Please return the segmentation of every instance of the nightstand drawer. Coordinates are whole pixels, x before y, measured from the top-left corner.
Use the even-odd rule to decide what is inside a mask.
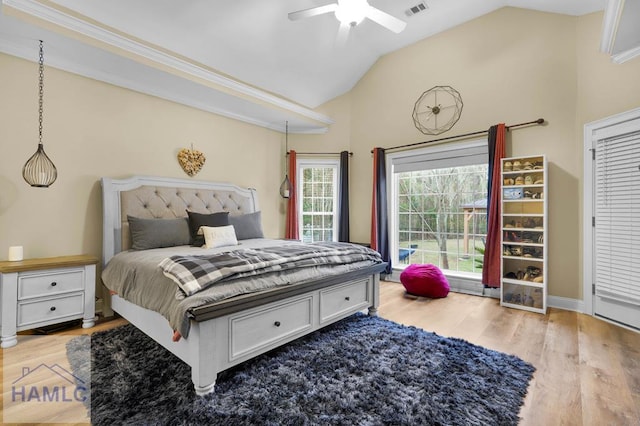
[[[358,281],[320,292],[320,322],[322,323],[340,316],[345,316],[356,312],[369,306],[369,280]]]
[[[27,259],[20,261],[0,261],[0,347],[8,348],[18,344],[17,332],[67,321],[82,318],[82,328],[89,328],[95,326],[95,294],[97,257],[88,255],[64,256]]]
[[[84,269],[66,269],[62,270],[52,270],[21,274],[18,280],[18,300],[52,296],[77,291],[82,291],[84,288]]]
[[[67,317],[82,317],[84,305],[84,294],[81,292],[58,297],[23,302],[18,304],[17,315],[17,328],[38,323],[43,323],[56,322],[56,320]]]

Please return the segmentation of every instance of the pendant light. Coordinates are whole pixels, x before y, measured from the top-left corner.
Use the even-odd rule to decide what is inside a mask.
[[[43,43],[40,39],[39,50],[39,141],[37,151],[28,159],[23,168],[22,173],[23,177],[27,183],[33,187],[41,187],[45,188],[54,183],[57,177],[57,171],[55,166],[46,154],[43,147],[42,137],[43,121],[43,105],[44,83],[44,66]]]
[[[291,183],[288,177],[288,120],[285,123],[285,148],[286,146],[285,155],[285,178],[282,183],[280,187],[280,194],[283,198],[288,199],[290,195],[292,187],[291,188]]]

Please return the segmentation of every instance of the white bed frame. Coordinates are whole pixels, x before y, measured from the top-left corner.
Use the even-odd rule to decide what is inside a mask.
[[[112,309],[189,365],[192,370],[192,379],[197,395],[203,395],[214,391],[217,374],[224,370],[362,310],[368,309],[369,315],[376,316],[379,303],[379,274],[384,268],[384,263],[342,275],[237,297],[193,310],[189,337],[172,342],[173,331],[166,319],[158,313],[138,306],[115,295],[111,297],[110,303],[106,299],[103,311],[107,314]],[[103,267],[112,257],[123,249],[123,220],[128,212],[123,210],[121,203],[122,193],[144,187],[197,190],[219,192],[243,198],[247,207],[243,214],[259,210],[256,191],[229,184],[170,178],[136,176],[122,180],[103,178]]]

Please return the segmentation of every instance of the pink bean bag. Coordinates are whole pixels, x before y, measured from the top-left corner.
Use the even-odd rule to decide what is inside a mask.
[[[400,280],[408,293],[415,295],[433,298],[443,298],[447,296],[450,290],[449,284],[446,278],[440,269],[436,266],[432,264],[411,264],[401,273]]]

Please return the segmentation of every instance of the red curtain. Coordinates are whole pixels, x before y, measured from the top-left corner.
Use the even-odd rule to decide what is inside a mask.
[[[289,179],[291,184],[291,188],[288,200],[287,206],[286,221],[285,238],[299,240],[298,214],[297,201],[297,182],[296,151],[290,149],[289,154]]]
[[[500,222],[501,210],[501,159],[505,157],[505,135],[506,129],[504,123],[501,123],[496,126],[492,126],[489,132],[488,142],[489,150],[489,166],[490,180],[487,207],[488,211],[487,224],[487,230],[482,277],[483,284],[489,287],[500,287],[500,272],[501,236]]]

